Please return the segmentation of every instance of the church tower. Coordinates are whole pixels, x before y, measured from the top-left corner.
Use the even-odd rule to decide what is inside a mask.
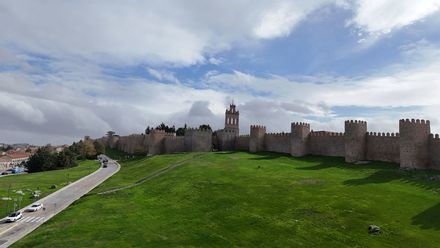
[[[239,111],[236,110],[236,107],[233,102],[230,105],[229,109],[226,110],[225,115],[225,128],[223,129],[230,131],[234,131],[238,137],[239,131]]]

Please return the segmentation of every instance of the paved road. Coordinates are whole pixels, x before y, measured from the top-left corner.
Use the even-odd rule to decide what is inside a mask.
[[[23,215],[22,219],[21,219],[15,223],[6,223],[2,220],[0,224],[0,248],[8,247],[34,230],[48,220],[66,208],[78,199],[96,187],[114,174],[119,171],[120,165],[116,162],[109,159],[107,168],[101,168],[89,175],[53,193],[38,201],[39,203],[43,203],[46,209],[45,211],[41,210],[34,212],[27,212],[23,211],[28,207],[22,209]]]

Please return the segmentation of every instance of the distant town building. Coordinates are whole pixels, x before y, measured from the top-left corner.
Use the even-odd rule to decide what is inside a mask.
[[[28,161],[31,154],[27,153],[6,153],[6,155],[4,155],[0,156],[0,169],[8,169],[22,164]]]

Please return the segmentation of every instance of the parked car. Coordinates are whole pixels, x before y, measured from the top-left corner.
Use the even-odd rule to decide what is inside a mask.
[[[23,173],[24,171],[24,169],[20,167],[15,167],[14,169],[13,167],[12,173],[15,174]]]
[[[10,174],[6,171],[3,171],[1,174],[2,175],[7,175]]]
[[[18,212],[15,212],[11,214],[6,218],[6,222],[14,222],[22,218],[22,213],[20,211],[16,211]]]
[[[37,203],[32,205],[27,209],[29,212],[35,212],[43,208],[43,204],[41,203]]]

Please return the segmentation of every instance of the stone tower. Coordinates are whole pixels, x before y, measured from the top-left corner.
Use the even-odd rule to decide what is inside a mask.
[[[403,120],[403,119],[399,121],[400,143],[400,167],[403,168],[428,169],[430,162],[429,146],[430,128],[430,122],[423,120],[415,119],[409,120],[410,119]]]
[[[350,163],[358,161],[365,160],[366,156],[366,144],[367,126],[367,122],[363,121],[354,120],[346,120],[345,123],[345,161]]]
[[[299,157],[304,156],[308,154],[309,142],[310,126],[311,125],[307,123],[298,122],[294,123],[291,123],[290,149],[290,153],[292,156]]]
[[[251,125],[250,130],[249,150],[249,152],[253,152],[263,151],[264,149],[264,139],[266,132],[266,128],[265,126]]]
[[[236,105],[235,107],[234,103],[231,103],[229,109],[226,110],[225,115],[225,126],[224,130],[237,132],[236,133],[237,137],[239,134],[239,111],[236,110]]]

